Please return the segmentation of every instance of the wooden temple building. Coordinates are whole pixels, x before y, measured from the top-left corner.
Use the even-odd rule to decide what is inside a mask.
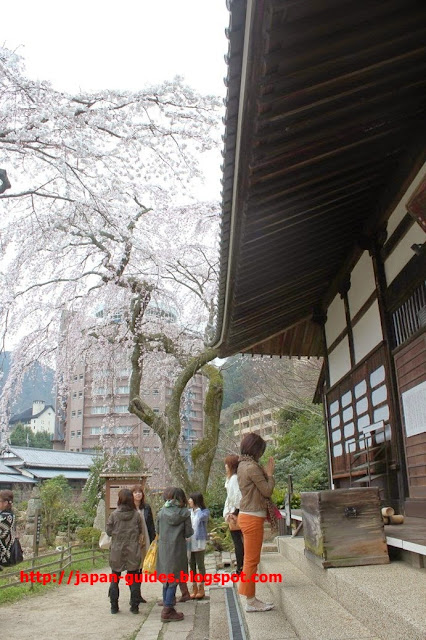
[[[218,329],[213,343],[222,358],[238,352],[276,356],[324,358],[324,367],[318,390],[325,407],[331,479],[335,488],[379,486],[383,500],[400,513],[426,519],[426,188],[425,149],[426,75],[426,2],[420,0],[228,0],[230,19],[223,175],[223,206]]]

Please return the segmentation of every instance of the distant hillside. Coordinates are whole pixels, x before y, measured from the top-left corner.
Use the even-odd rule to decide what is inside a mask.
[[[54,394],[53,389],[55,373],[53,369],[43,367],[37,362],[25,376],[21,392],[16,398],[12,405],[11,409],[12,415],[21,412],[31,407],[34,400],[43,400],[48,404],[54,405]],[[5,383],[10,369],[11,355],[10,351],[0,356],[0,369],[4,374],[0,380],[0,393]]]

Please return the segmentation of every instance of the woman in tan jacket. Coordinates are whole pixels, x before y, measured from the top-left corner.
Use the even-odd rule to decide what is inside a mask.
[[[271,603],[264,603],[255,597],[255,582],[251,582],[252,575],[257,573],[263,539],[264,522],[267,514],[267,500],[272,494],[275,483],[273,476],[275,465],[274,459],[270,457],[264,469],[258,462],[265,450],[267,444],[260,436],[254,433],[245,435],[241,443],[241,453],[237,474],[240,490],[242,495],[238,519],[244,538],[244,556],[243,573],[244,579],[239,584],[239,593],[247,597],[246,606],[246,612],[261,612],[270,610],[275,606]]]

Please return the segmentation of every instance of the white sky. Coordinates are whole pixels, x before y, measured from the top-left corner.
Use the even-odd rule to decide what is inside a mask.
[[[157,83],[181,74],[190,85],[202,92],[224,95],[223,77],[227,74],[223,55],[227,52],[227,42],[224,31],[230,21],[224,0],[103,0],[14,0],[6,4],[0,28],[0,41],[9,48],[17,49],[26,60],[28,77],[50,80],[55,88],[66,91],[93,90],[104,88],[137,90],[146,84]]]

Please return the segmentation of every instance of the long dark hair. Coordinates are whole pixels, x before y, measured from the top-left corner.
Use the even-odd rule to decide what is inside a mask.
[[[180,503],[183,507],[187,506],[187,498],[184,490],[178,487],[169,487],[164,490],[163,494],[163,498],[165,501],[170,500],[174,500]]]
[[[191,498],[193,502],[195,507],[199,507],[201,509],[206,509],[206,505],[205,504],[203,495],[199,492],[195,492],[190,494],[189,498]]]
[[[135,485],[130,488],[131,491],[133,496],[133,493],[138,492],[142,493],[142,496],[141,501],[139,507],[139,509],[143,509],[145,505],[145,494],[142,485],[138,484]]]
[[[119,492],[117,505],[120,506],[127,506],[131,508],[132,509],[136,509],[136,506],[133,497],[133,493],[128,489],[121,489]]]

